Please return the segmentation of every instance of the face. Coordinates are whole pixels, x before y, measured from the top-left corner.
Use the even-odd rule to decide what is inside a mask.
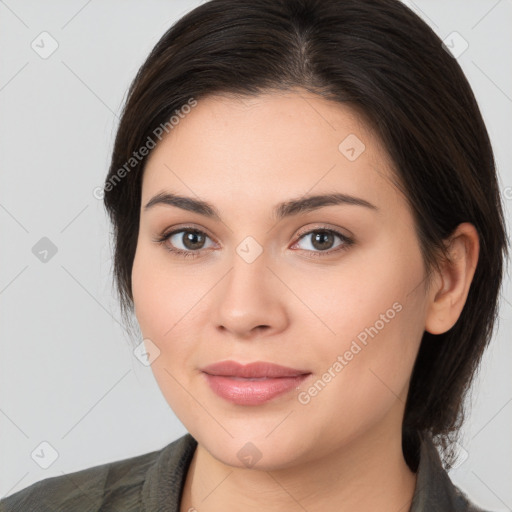
[[[139,233],[132,274],[135,313],[150,353],[158,354],[151,366],[163,395],[185,427],[214,458],[233,466],[245,466],[248,454],[262,469],[282,468],[345,450],[364,442],[368,446],[385,436],[399,436],[409,380],[424,329],[426,312],[425,271],[412,215],[406,200],[391,183],[392,163],[377,137],[353,109],[298,89],[287,93],[271,93],[250,98],[210,97],[200,100],[158,144],[148,159],[143,178]],[[260,361],[288,368],[288,372],[264,364],[247,367],[254,373],[243,373],[239,366],[211,368],[212,364],[231,360],[243,366]],[[331,201],[309,198],[330,195]],[[175,196],[187,197],[190,201],[175,201]],[[209,203],[200,209],[194,201]],[[166,200],[155,196],[172,193]]]

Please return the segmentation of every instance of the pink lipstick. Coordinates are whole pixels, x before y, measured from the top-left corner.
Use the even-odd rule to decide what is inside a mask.
[[[290,368],[271,363],[259,361],[243,365],[234,361],[224,361],[201,368],[212,390],[219,396],[238,405],[260,405],[295,388],[312,373],[306,370]]]

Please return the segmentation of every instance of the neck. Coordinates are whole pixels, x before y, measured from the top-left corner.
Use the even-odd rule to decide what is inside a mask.
[[[192,510],[203,512],[215,512],[235,509],[261,512],[263,503],[266,511],[301,510],[326,512],[330,511],[345,512],[356,510],[362,512],[378,510],[384,512],[409,512],[416,484],[416,474],[410,470],[403,457],[400,432],[394,436],[380,431],[369,432],[323,458],[311,458],[305,462],[283,469],[271,471],[235,467],[227,465],[214,458],[199,443],[192,459],[185,484],[180,508],[181,512]]]

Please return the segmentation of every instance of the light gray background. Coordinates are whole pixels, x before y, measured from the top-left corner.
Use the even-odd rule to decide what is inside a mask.
[[[110,229],[101,202],[93,197],[93,189],[104,182],[120,110],[129,83],[154,44],[174,21],[201,2],[197,1],[62,0],[46,1],[0,0],[0,159],[1,169],[0,206],[1,233],[0,302],[0,423],[1,441],[0,496],[9,495],[39,480],[156,450],[186,433],[164,400],[149,369],[136,360],[121,324],[118,307],[111,289],[111,256]],[[444,39],[456,30],[470,45],[458,58],[474,90],[493,141],[508,220],[512,201],[511,149],[512,113],[512,0],[418,0],[406,2]],[[465,425],[460,465],[450,472],[452,479],[480,505],[496,511],[512,510],[512,395],[510,330],[512,313],[510,281],[507,275],[503,290],[498,332],[485,358],[473,392],[473,406]],[[30,46],[46,30],[60,45],[53,54],[44,60]],[[50,238],[58,252],[44,264],[31,251],[42,237]],[[46,440],[59,454],[49,469],[42,469],[30,455],[43,464],[51,451],[39,444]]]

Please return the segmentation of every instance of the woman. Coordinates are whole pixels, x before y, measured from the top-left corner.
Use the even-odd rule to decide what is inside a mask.
[[[127,324],[133,312],[144,338],[144,356],[151,365],[162,393],[189,433],[158,451],[39,482],[3,500],[1,510],[137,510],[154,511],[281,510],[480,511],[450,480],[435,448],[442,447],[446,468],[455,461],[454,442],[463,417],[463,399],[492,333],[506,252],[506,237],[491,145],[478,106],[460,67],[422,20],[396,0],[212,0],[189,12],[162,37],[136,75],[123,112],[104,189],[104,201],[114,227],[116,281]]]

